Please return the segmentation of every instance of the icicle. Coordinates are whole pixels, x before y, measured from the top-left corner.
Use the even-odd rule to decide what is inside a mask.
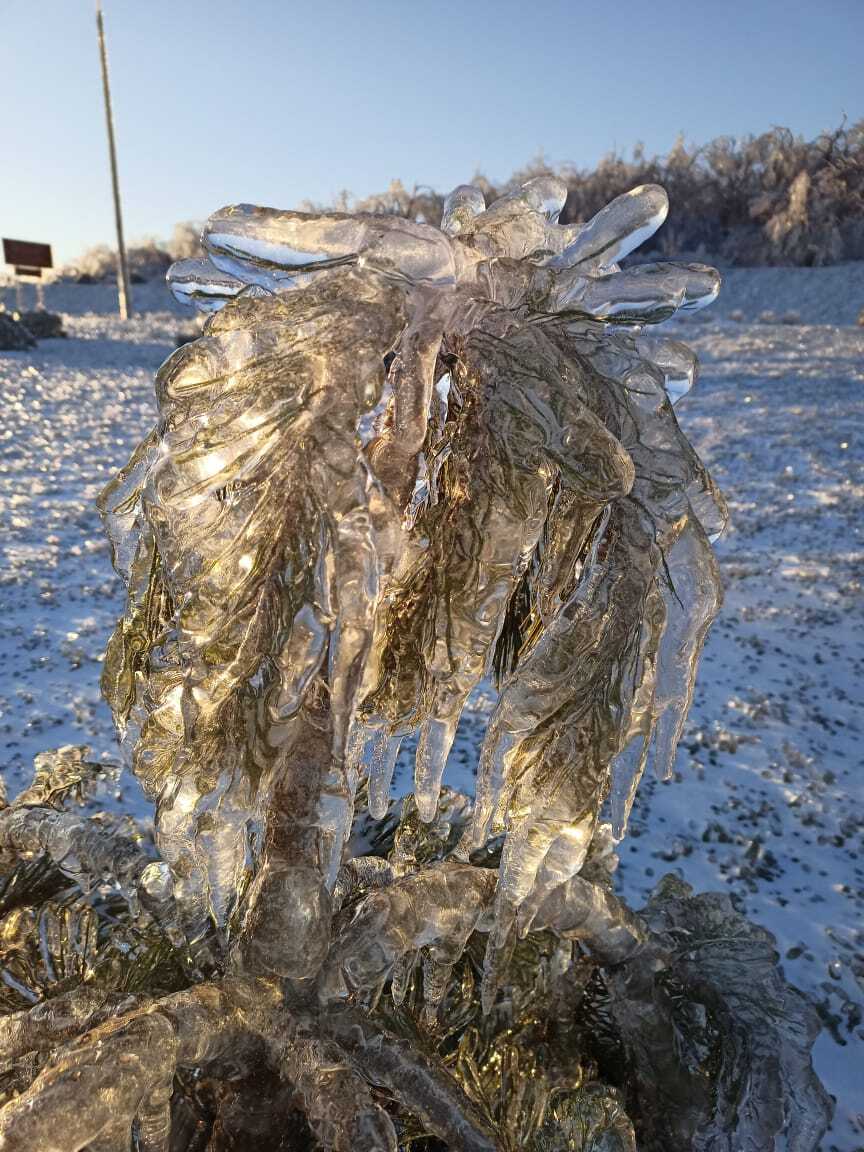
[[[693,695],[698,660],[708,629],[723,601],[717,563],[700,524],[691,516],[684,521],[676,538],[664,553],[667,576],[662,591],[666,609],[666,623],[657,658],[657,675],[654,702],[655,724],[655,772],[660,779],[668,779],[673,775],[675,755]]]
[[[647,596],[637,669],[637,687],[631,704],[628,727],[624,736],[624,745],[612,762],[610,798],[613,833],[619,839],[624,836],[637,789],[647,763],[653,731],[657,666],[657,654],[666,622],[665,603],[655,584]]]
[[[636,341],[637,350],[663,372],[666,391],[671,403],[676,404],[693,388],[697,375],[697,363],[696,356],[688,346],[678,341],[640,334]]]
[[[391,782],[402,740],[402,736],[391,736],[386,729],[371,729],[362,746],[359,761],[365,766],[368,777],[369,798],[368,800],[369,812],[373,819],[382,819],[388,812]]]

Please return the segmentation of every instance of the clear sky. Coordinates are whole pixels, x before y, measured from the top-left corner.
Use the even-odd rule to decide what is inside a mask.
[[[168,236],[177,219],[201,219],[223,203],[247,200],[289,208],[305,198],[326,202],[344,188],[359,196],[385,189],[392,177],[445,190],[481,171],[500,179],[541,152],[551,161],[591,165],[613,147],[627,151],[640,140],[650,152],[669,150],[679,132],[699,144],[718,134],[742,135],[782,124],[806,135],[864,116],[864,0],[490,0],[310,0],[104,0],[127,237]],[[90,244],[114,241],[93,0],[0,0],[0,81],[4,98],[0,130],[0,235],[53,242],[58,260],[70,260]]]

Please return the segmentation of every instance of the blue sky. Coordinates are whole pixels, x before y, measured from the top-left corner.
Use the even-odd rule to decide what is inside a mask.
[[[612,147],[628,151],[640,140],[650,152],[668,150],[679,132],[698,143],[720,134],[744,135],[780,123],[806,135],[864,115],[860,52],[864,37],[864,0],[613,0],[440,2],[239,0],[104,0],[127,236],[168,235],[177,219],[200,219],[222,204],[245,199],[289,208],[305,198],[326,202],[344,188],[360,196],[385,189],[391,178],[445,189],[481,170],[500,179],[542,151],[551,161],[593,164]],[[85,246],[114,239],[92,0],[0,0],[0,78],[5,99],[0,138],[0,234],[52,242],[59,260],[73,259]]]

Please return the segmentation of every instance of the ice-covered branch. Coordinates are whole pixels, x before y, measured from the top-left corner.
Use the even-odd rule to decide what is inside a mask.
[[[201,959],[148,997],[149,980],[134,1001],[82,961],[50,999],[0,1020],[0,1058],[22,1061],[21,1092],[0,1110],[0,1150],[42,1152],[129,1147],[130,1131],[146,1152],[175,1152],[172,1117],[182,1106],[209,1147],[231,1146],[229,1117],[207,1085],[229,1077],[239,1102],[265,1077],[279,1089],[257,1120],[271,1124],[285,1092],[303,1108],[319,1147],[390,1152],[430,1136],[464,1152],[634,1149],[632,1116],[648,1150],[769,1148],[782,1132],[793,1152],[815,1152],[830,1110],[810,1064],[814,1018],[782,979],[770,941],[723,904],[666,890],[636,915],[611,892],[612,835],[621,838],[647,761],[668,779],[690,705],[701,646],[722,599],[711,543],[726,525],[726,506],[672,411],[697,378],[695,358],[681,341],[647,331],[712,302],[721,278],[702,264],[622,262],[664,222],[669,200],[656,184],[633,188],[584,224],[560,225],[567,185],[543,175],[487,205],[481,189],[463,184],[446,199],[441,225],[370,213],[306,213],[235,204],[213,214],[203,232],[206,259],[180,261],[167,275],[175,296],[208,314],[202,336],[175,351],[156,374],[157,424],[100,498],[116,565],[127,585],[127,608],[107,648],[102,684],[138,778],[155,805],[155,861],[132,835],[62,804],[82,782],[81,757],[60,754],[38,766],[33,788],[0,813],[0,858],[46,857],[83,888],[111,879],[171,929],[159,946]],[[442,786],[467,701],[494,678],[499,693],[478,755],[474,800]],[[389,797],[401,745],[415,737],[414,792],[398,814]],[[110,935],[110,915],[88,906],[94,950]],[[26,918],[12,911],[0,943],[14,953]]]

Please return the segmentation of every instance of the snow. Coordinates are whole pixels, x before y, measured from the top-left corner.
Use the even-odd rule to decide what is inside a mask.
[[[112,318],[117,311],[117,287],[112,283],[80,284],[59,280],[43,285],[45,309],[69,315],[83,316],[104,315],[110,322],[117,323]],[[163,282],[156,280],[132,286],[130,292],[135,313],[165,313],[187,318],[191,313],[176,303]],[[21,307],[25,310],[37,307],[37,285],[31,281],[20,286],[23,297]],[[15,286],[0,284],[0,302],[10,309],[17,307]],[[121,336],[125,330],[116,329]]]
[[[861,768],[864,680],[864,540],[860,515],[864,486],[864,330],[852,326],[864,301],[864,264],[822,269],[733,269],[709,315],[670,326],[698,350],[702,379],[679,408],[680,419],[729,499],[734,526],[718,546],[727,599],[706,647],[694,706],[672,783],[644,782],[621,854],[620,888],[637,906],[663,873],[676,869],[697,888],[732,891],[748,914],[775,933],[787,977],[816,1000],[825,1025],[815,1051],[817,1070],[837,1100],[837,1115],[823,1147],[851,1152],[864,1146],[864,921],[864,778]],[[101,654],[123,601],[93,499],[154,419],[152,372],[196,321],[178,311],[160,285],[135,286],[136,303],[153,309],[124,324],[106,312],[116,303],[112,287],[56,284],[46,288],[47,306],[63,308],[69,340],[42,341],[36,351],[0,354],[0,387],[4,413],[0,445],[0,743],[10,793],[24,785],[35,753],[67,743],[88,743],[97,758],[118,760],[110,718],[97,693]],[[468,787],[491,701],[487,689],[470,702],[453,751],[446,783]],[[149,811],[133,778],[126,773],[115,785],[111,803],[139,817]],[[779,315],[795,311],[806,324],[749,323],[768,308]],[[397,770],[397,787],[410,790],[409,749],[404,749]],[[749,322],[729,318],[741,308]]]
[[[677,868],[699,890],[725,888],[736,895],[747,914],[774,932],[788,979],[814,996],[826,1027],[815,1051],[817,1071],[838,1100],[836,1122],[824,1146],[859,1150],[864,1142],[864,1025],[864,925],[861,920],[864,873],[864,777],[861,772],[862,676],[864,669],[864,533],[862,529],[864,398],[864,332],[855,328],[716,324],[686,325],[686,337],[700,354],[703,372],[696,394],[682,405],[681,420],[729,500],[733,527],[717,547],[726,589],[726,602],[707,644],[690,725],[677,761],[678,783],[648,785],[637,800],[630,836],[622,846],[621,887],[634,902],[668,868]]]
[[[766,310],[780,317],[796,312],[803,324],[855,325],[864,305],[864,262],[810,268],[794,267],[722,268],[723,285],[719,299],[711,308],[711,319],[731,318],[733,313],[741,312],[746,319],[755,320]]]

